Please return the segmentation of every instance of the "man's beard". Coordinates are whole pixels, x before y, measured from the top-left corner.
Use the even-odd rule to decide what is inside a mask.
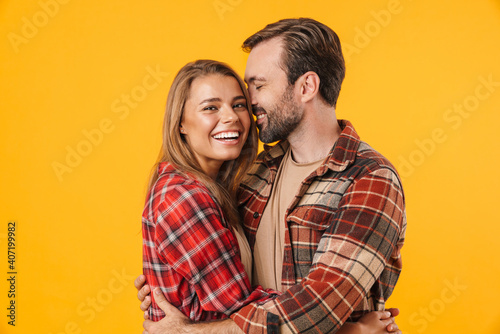
[[[298,106],[294,104],[293,97],[293,85],[289,85],[278,103],[273,106],[270,113],[267,113],[267,124],[264,129],[259,126],[259,137],[262,142],[266,143],[270,143],[286,139],[297,127],[303,117],[303,111]]]

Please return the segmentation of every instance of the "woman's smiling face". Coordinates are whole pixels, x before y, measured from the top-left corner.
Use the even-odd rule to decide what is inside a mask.
[[[251,122],[246,99],[235,77],[214,74],[197,78],[192,82],[189,95],[184,107],[180,130],[204,172],[211,177],[215,178],[223,162],[235,159],[239,156],[242,148],[247,138]]]

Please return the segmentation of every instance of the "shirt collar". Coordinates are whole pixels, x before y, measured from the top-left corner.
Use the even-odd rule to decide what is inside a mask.
[[[361,142],[359,136],[350,121],[345,120],[339,120],[339,126],[341,127],[342,131],[338,139],[329,154],[328,159],[328,167],[334,171],[342,171],[346,169],[348,165],[349,165],[355,161],[358,149]]]

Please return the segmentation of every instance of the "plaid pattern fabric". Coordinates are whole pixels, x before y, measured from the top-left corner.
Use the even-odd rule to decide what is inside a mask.
[[[282,276],[282,295],[262,305],[252,304],[246,306],[231,316],[245,333],[273,333],[277,331],[276,318],[296,333],[333,333],[347,320],[354,321],[369,311],[383,309],[387,299],[391,294],[397,281],[402,267],[400,251],[404,241],[406,222],[403,191],[396,171],[390,162],[360,139],[349,121],[338,121],[343,131],[323,164],[304,181],[286,213],[285,243]],[[289,144],[285,140],[261,153],[240,190],[240,210],[245,222],[245,229],[251,248],[255,243],[255,236],[279,166]]]
[[[241,262],[237,240],[230,227],[223,218],[223,213],[204,185],[191,178],[180,175],[170,163],[162,163],[159,167],[159,178],[148,195],[142,219],[143,243],[143,272],[147,278],[147,282],[152,288],[160,287],[169,302],[176,307],[192,320],[196,321],[226,318],[230,314],[252,301],[262,301],[277,295],[264,291],[259,287],[252,291],[247,275]],[[165,316],[153,299],[149,314],[150,318],[156,322]]]

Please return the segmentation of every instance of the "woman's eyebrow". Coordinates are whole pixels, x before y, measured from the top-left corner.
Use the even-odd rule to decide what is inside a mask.
[[[203,100],[199,103],[200,105],[206,103],[216,102],[220,102],[221,100],[220,98],[214,97],[215,98],[210,98]]]
[[[233,98],[233,102],[234,101],[242,99],[246,100],[245,96],[241,95],[239,96],[237,96]]]

